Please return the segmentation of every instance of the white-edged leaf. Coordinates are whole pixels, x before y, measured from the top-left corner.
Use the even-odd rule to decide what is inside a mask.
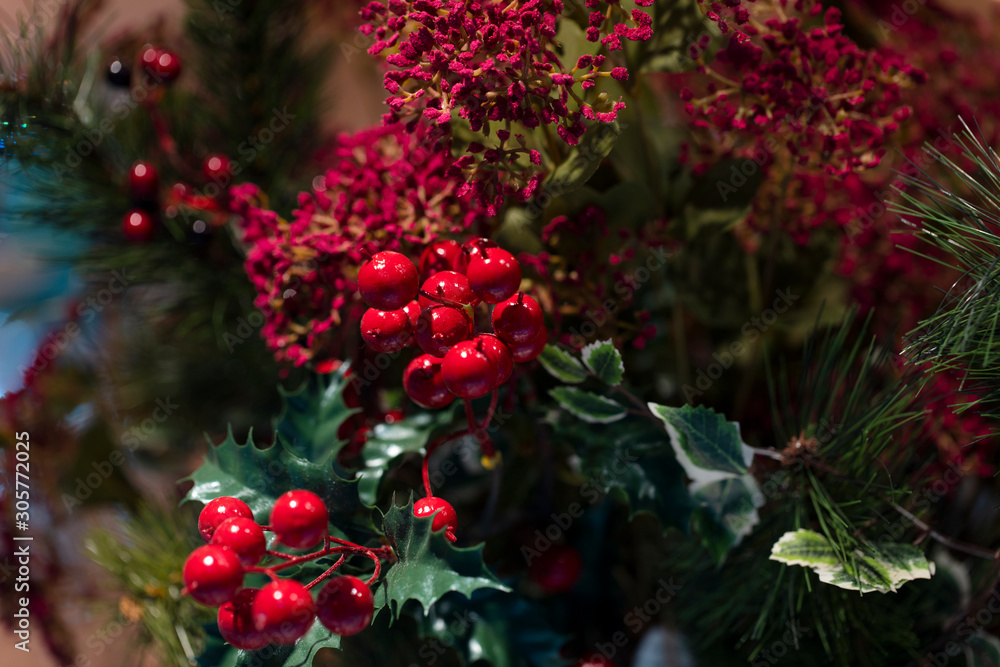
[[[548,393],[569,412],[581,420],[591,423],[610,423],[621,419],[626,416],[627,410],[624,406],[611,399],[573,387],[557,387]]]
[[[748,474],[741,477],[729,478],[707,483],[694,482],[689,487],[689,492],[695,503],[709,512],[714,519],[718,527],[711,536],[717,557],[721,557],[730,549],[740,544],[743,538],[750,534],[760,520],[757,509],[764,505],[765,499],[759,488],[753,475]],[[703,540],[708,536],[703,535]]]
[[[583,382],[588,376],[587,371],[577,359],[560,348],[553,345],[547,344],[538,358],[545,370],[554,377],[564,382],[573,384]]]
[[[817,573],[820,581],[849,590],[857,590],[861,592],[896,592],[905,582],[917,579],[929,579],[934,573],[935,568],[933,562],[929,562],[918,548],[908,544],[892,543],[880,544],[878,548],[855,549],[850,563],[840,561],[834,548],[824,536],[814,531],[801,529],[786,533],[773,545],[770,559],[790,565],[809,567]]]
[[[648,408],[663,421],[678,461],[695,484],[701,485],[746,474],[753,456],[752,450],[742,442],[738,422],[727,422],[723,416],[704,406],[693,407],[688,405],[678,408],[649,403]]]
[[[598,341],[585,346],[581,352],[583,362],[598,379],[607,384],[615,386],[622,382],[624,375],[624,365],[620,354],[610,339],[605,341]]]

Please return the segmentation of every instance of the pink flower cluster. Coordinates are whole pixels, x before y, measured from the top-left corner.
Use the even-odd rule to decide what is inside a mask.
[[[255,304],[266,316],[261,333],[278,358],[299,365],[337,358],[347,327],[338,327],[346,319],[357,319],[363,307],[357,299],[356,277],[364,248],[369,251],[421,247],[441,235],[463,233],[484,213],[468,196],[459,193],[460,184],[448,175],[454,161],[449,154],[432,147],[422,127],[410,133],[398,123],[340,137],[329,172],[315,180],[313,192],[301,193],[290,222],[262,206],[262,195],[255,185],[242,185],[231,188],[231,210],[239,216],[247,250],[245,268],[258,293]]]
[[[388,52],[386,61],[392,68],[385,74],[384,85],[390,93],[386,123],[406,119],[413,125],[422,118],[438,126],[442,137],[448,136],[448,124],[456,115],[466,120],[473,131],[496,143],[472,142],[454,169],[491,215],[496,213],[506,196],[515,194],[524,202],[538,185],[542,154],[529,146],[520,128],[554,127],[562,141],[575,146],[585,130],[584,120],[612,123],[625,103],[600,96],[592,103],[584,98],[602,76],[624,81],[629,75],[624,67],[605,68],[606,54],[582,55],[570,69],[560,59],[556,36],[563,7],[562,0],[389,0],[369,3],[362,11],[362,32],[376,40],[369,50],[374,56]],[[650,16],[638,9],[627,15],[617,1],[585,0],[591,10],[587,37],[593,41],[600,39],[608,51],[621,50],[621,40],[648,40],[652,33]],[[650,5],[653,0],[638,0],[638,5]]]

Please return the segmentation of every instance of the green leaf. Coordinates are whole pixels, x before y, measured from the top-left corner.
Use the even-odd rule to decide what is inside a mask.
[[[365,467],[357,472],[360,496],[363,502],[370,506],[375,504],[379,485],[383,476],[396,461],[407,454],[413,453],[423,455],[425,447],[432,433],[437,429],[447,427],[454,419],[455,406],[447,409],[413,414],[400,421],[389,424],[378,424],[369,433],[361,454]]]
[[[581,383],[587,378],[587,371],[577,359],[555,345],[546,345],[541,354],[538,358],[542,365],[552,376],[566,383]]]
[[[746,474],[753,456],[752,450],[742,442],[738,423],[726,421],[723,416],[704,406],[693,407],[688,405],[678,408],[649,403],[648,408],[664,423],[677,459],[693,482],[701,484]]]
[[[626,408],[615,401],[593,393],[584,391],[574,387],[559,387],[549,391],[550,395],[562,405],[565,409],[578,418],[589,423],[608,423],[616,421],[626,416],[627,412]]]
[[[713,53],[718,47],[719,32],[715,24],[706,19],[695,0],[675,0],[669,3],[658,2],[653,5],[653,38],[644,45],[647,54],[642,67],[647,71],[676,73],[692,70],[698,62],[690,56],[689,50],[692,44],[697,44],[700,35],[711,35],[712,42],[708,50]]]
[[[210,446],[203,464],[190,476],[181,481],[193,481],[194,485],[186,496],[183,502],[194,500],[204,503],[221,496],[237,497],[247,503],[258,521],[265,522],[276,498],[287,491],[298,488],[308,489],[321,497],[329,509],[332,517],[344,517],[356,513],[368,514],[359,498],[357,482],[344,479],[337,475],[328,456],[319,456],[322,462],[317,463],[298,457],[286,446],[279,443],[264,449],[256,447],[252,441],[252,432],[245,444],[237,444],[230,429],[225,441],[217,446]]]
[[[835,549],[823,535],[809,530],[801,529],[786,533],[773,545],[770,559],[790,565],[798,565],[808,567],[815,571],[821,581],[849,590],[857,590],[861,592],[896,592],[903,583],[916,579],[929,579],[934,573],[934,563],[928,562],[920,550],[912,545],[895,543],[881,544],[876,548],[871,546],[855,549],[849,563],[841,562],[838,558]]]
[[[468,597],[476,590],[491,588],[508,592],[509,588],[500,583],[484,564],[482,558],[482,547],[456,548],[445,536],[443,530],[432,532],[433,517],[414,517],[412,495],[410,502],[401,508],[393,504],[383,518],[383,529],[399,560],[385,572],[374,593],[378,610],[388,608],[393,618],[397,618],[404,604],[409,600],[415,600],[421,605],[426,615],[440,598],[450,592],[458,592]]]
[[[611,123],[595,123],[585,132],[579,145],[573,149],[564,161],[552,171],[541,187],[543,192],[556,196],[564,196],[584,185],[598,169],[603,159],[610,154],[621,131],[619,124],[615,121]],[[572,23],[566,20],[562,23]]]
[[[621,383],[624,373],[624,366],[620,354],[610,339],[605,341],[597,341],[584,347],[582,351],[582,359],[587,368],[603,382],[609,385],[615,386]]]
[[[339,451],[346,442],[339,439],[337,433],[345,421],[359,410],[347,406],[343,399],[343,393],[349,382],[347,378],[348,364],[344,364],[336,371],[327,375],[314,375],[299,389],[291,392],[278,388],[284,402],[284,410],[275,423],[275,431],[292,452],[315,463],[334,462]]]
[[[964,649],[967,667],[1000,667],[1000,639],[981,630],[968,639]]]
[[[327,648],[339,649],[341,638],[328,630],[319,622],[315,621],[309,631],[292,646],[276,646],[272,645],[258,651],[238,651],[235,667],[311,667],[313,660],[320,649]]]
[[[764,499],[753,476],[748,474],[741,477],[724,479],[704,484],[692,484],[689,490],[694,502],[699,506],[693,517],[693,526],[701,537],[703,543],[716,560],[717,564],[721,564],[730,550],[741,542],[761,520],[756,510],[764,504]]]

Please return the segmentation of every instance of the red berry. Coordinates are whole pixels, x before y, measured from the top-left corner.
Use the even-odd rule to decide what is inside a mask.
[[[155,78],[165,82],[171,82],[179,76],[181,69],[181,63],[179,57],[169,50],[150,46],[143,50],[140,56],[140,61],[144,70]]]
[[[269,583],[262,587],[255,597],[252,604],[252,613],[254,628],[268,638],[270,642],[282,645],[292,645],[307,632],[315,620],[316,608],[309,590],[299,582],[289,579],[281,579]]]
[[[454,533],[457,523],[457,515],[453,507],[446,501],[439,497],[426,497],[416,502],[413,509],[415,517],[426,517],[433,514],[432,531],[444,529],[446,538],[453,542],[457,539]]]
[[[419,262],[420,275],[426,279],[432,275],[442,271],[460,271],[464,264],[462,249],[458,242],[453,240],[438,240],[428,246],[421,254]]]
[[[413,325],[407,312],[403,309],[391,311],[381,311],[373,308],[367,310],[361,318],[361,331],[362,337],[367,345],[376,352],[389,353],[395,352],[403,348],[410,343],[413,336]]]
[[[219,610],[217,620],[219,630],[224,640],[237,649],[248,650],[258,650],[269,644],[267,636],[253,628],[252,609],[252,603],[259,589],[253,588],[244,588],[237,592],[231,601],[222,605]]]
[[[384,251],[376,254],[360,268],[358,279],[358,286],[362,297],[369,306],[380,310],[389,311],[401,309],[416,297],[418,289],[418,277],[416,269],[411,261],[399,252]]]
[[[183,568],[183,580],[189,595],[198,602],[211,606],[219,606],[231,599],[238,589],[242,586],[244,571],[237,554],[228,548],[217,545],[204,545],[194,550],[185,561]]]
[[[219,524],[212,536],[210,543],[229,548],[239,557],[241,564],[245,567],[251,567],[258,564],[266,551],[266,540],[262,528],[251,519],[243,517],[232,517]]]
[[[474,341],[463,341],[452,347],[443,358],[441,366],[444,382],[448,389],[457,396],[464,398],[476,398],[486,395],[494,388],[498,375],[498,368],[492,359]]]
[[[440,299],[464,305],[475,305],[479,303],[479,299],[472,293],[467,278],[460,273],[448,270],[439,272],[426,279],[421,287],[421,291],[426,292]],[[418,298],[419,304],[422,308],[429,308],[439,303],[428,298],[421,294]]]
[[[442,305],[424,309],[419,318],[416,333],[416,339],[418,344],[424,352],[436,357],[443,357],[455,344],[468,339],[472,334],[472,323],[464,312],[456,308]]]
[[[550,593],[560,593],[565,592],[573,588],[578,580],[582,569],[582,561],[578,552],[570,546],[554,544],[531,564],[529,570],[530,576],[541,588]]]
[[[416,331],[419,319],[422,309],[418,301],[414,300],[408,303],[403,309],[407,314],[410,319],[414,333]]]
[[[158,174],[155,168],[151,163],[140,160],[134,163],[131,168],[129,174],[129,185],[133,198],[141,200],[146,200],[155,198],[158,194],[159,184]]]
[[[373,596],[369,587],[361,580],[353,576],[340,576],[331,580],[322,588],[317,597],[317,616],[321,624],[335,634],[342,636],[354,635],[367,628],[373,618],[374,610]]]
[[[472,291],[484,301],[488,303],[498,303],[510,297],[518,290],[521,280],[521,268],[516,258],[508,252],[499,247],[493,248],[481,247],[478,254],[469,258],[466,273]]]
[[[542,311],[537,302],[531,297],[519,292],[518,294],[496,305],[492,313],[492,324],[497,335],[506,342],[515,343],[526,343],[535,338],[544,325],[544,319]]]
[[[614,662],[602,654],[594,654],[588,657],[580,659],[576,664],[575,667],[615,667]]]
[[[228,184],[231,174],[231,162],[228,157],[220,154],[210,154],[203,162],[202,169],[205,179],[211,182]]]
[[[253,520],[253,514],[249,507],[241,500],[231,497],[218,497],[207,503],[200,513],[198,524],[199,530],[206,543],[210,540],[216,528],[227,519],[235,517],[242,517]]]
[[[505,383],[510,377],[513,371],[513,357],[507,345],[496,336],[492,334],[481,334],[472,340],[478,345],[482,340],[482,349],[497,367],[497,378],[494,386],[499,386]]]
[[[534,359],[540,355],[548,341],[548,336],[547,332],[543,327],[533,339],[525,343],[513,344],[508,344],[515,363],[525,363]]]
[[[296,549],[304,549],[312,546],[328,536],[328,511],[322,499],[312,492],[300,489],[287,492],[276,500],[270,516],[270,526],[280,543]]]
[[[151,214],[145,211],[139,209],[135,209],[128,212],[124,217],[122,222],[124,235],[129,241],[138,242],[142,242],[147,241],[153,237],[155,230],[154,220]]]
[[[441,371],[441,359],[425,354],[416,358],[408,364],[403,374],[403,386],[408,396],[416,403],[424,408],[439,409],[448,405],[456,398],[445,385]]]

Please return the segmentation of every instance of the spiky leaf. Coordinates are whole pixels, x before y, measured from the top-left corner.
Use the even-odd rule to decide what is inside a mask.
[[[465,548],[455,547],[445,536],[443,531],[432,532],[432,517],[414,517],[413,501],[411,496],[410,502],[402,507],[393,504],[383,518],[383,529],[399,560],[389,567],[375,591],[376,605],[379,611],[388,607],[394,619],[408,600],[415,600],[422,606],[425,616],[440,598],[450,592],[458,592],[468,597],[476,590],[490,588],[506,591],[510,590],[496,579],[482,561],[482,546]]]
[[[693,517],[693,525],[701,537],[703,543],[718,563],[722,562],[729,550],[738,545],[746,535],[750,533],[760,520],[757,509],[763,505],[764,499],[752,474],[736,478],[729,478],[704,484],[692,484],[689,490],[693,500],[698,506]]]
[[[235,663],[235,667],[309,667],[313,664],[313,660],[320,649],[327,648],[339,649],[341,638],[328,630],[319,622],[315,621],[309,631],[292,646],[285,647],[271,645],[258,651],[239,651]]]
[[[554,377],[566,383],[581,383],[587,378],[587,371],[578,360],[557,346],[546,345],[542,353],[538,358],[543,367]]]
[[[348,365],[344,364],[336,371],[328,375],[313,376],[295,392],[278,388],[284,400],[284,410],[275,423],[276,432],[292,452],[315,463],[334,462],[338,452],[346,442],[339,439],[337,433],[344,422],[359,410],[347,406],[343,399],[343,393],[349,382],[347,378]]]
[[[611,340],[593,342],[582,349],[582,361],[598,379],[609,385],[617,385],[622,382],[624,375],[624,365],[620,354],[613,344]]]
[[[663,421],[677,459],[693,482],[702,484],[747,474],[753,455],[752,450],[742,442],[738,423],[726,421],[723,416],[704,406],[693,407],[689,405],[678,408],[649,403],[649,409]]]
[[[550,395],[556,400],[569,412],[578,418],[589,423],[609,423],[622,419],[627,413],[626,408],[614,400],[573,387],[558,387],[549,391]]]

